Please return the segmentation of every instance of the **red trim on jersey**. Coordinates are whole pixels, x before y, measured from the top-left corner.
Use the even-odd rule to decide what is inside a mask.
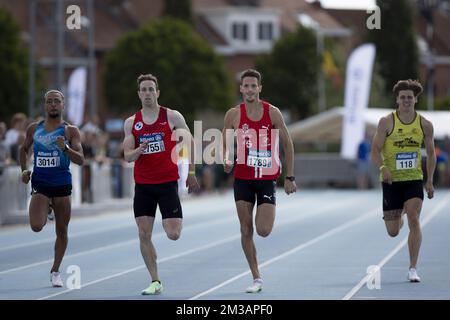
[[[179,177],[177,162],[176,141],[171,140],[172,131],[169,125],[167,115],[167,109],[164,107],[160,107],[157,120],[152,124],[145,124],[142,118],[142,112],[138,111],[135,115],[132,129],[132,133],[135,139],[135,147],[146,140],[150,142],[146,154],[141,154],[135,162],[134,171],[134,178],[136,183],[141,184],[157,184],[174,181],[177,181]],[[172,153],[173,149],[175,156],[174,163],[172,160]]]
[[[235,178],[247,180],[276,180],[280,174],[279,147],[279,140],[271,120],[269,112],[270,104],[262,100],[263,108],[263,115],[260,120],[254,121],[248,118],[244,102],[240,106],[240,122],[237,131],[237,158],[234,173]]]

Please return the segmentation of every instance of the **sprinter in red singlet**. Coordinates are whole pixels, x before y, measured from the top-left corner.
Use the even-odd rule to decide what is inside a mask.
[[[157,270],[157,261],[156,251],[151,240],[152,233],[156,210],[158,205],[162,216],[163,227],[169,239],[178,240],[182,227],[182,210],[178,194],[178,174],[176,142],[171,139],[173,130],[185,130],[189,131],[184,118],[179,112],[159,105],[157,100],[160,94],[156,77],[150,74],[139,76],[137,80],[138,88],[138,95],[142,103],[142,108],[137,113],[125,120],[124,127],[125,136],[123,145],[125,161],[135,162],[134,170],[135,192],[133,205],[135,218],[138,227],[141,253],[151,277],[151,283],[149,287],[142,291],[142,295],[150,295],[162,293],[163,289]],[[193,161],[191,162],[188,177],[186,182],[189,192],[198,188]]]
[[[267,102],[260,100],[259,95],[262,89],[260,72],[248,68],[241,75],[240,91],[245,102],[231,109],[225,114],[223,135],[224,141],[224,169],[228,174],[234,167],[234,194],[241,232],[241,243],[253,277],[253,284],[246,289],[246,293],[255,293],[261,291],[263,282],[259,272],[253,236],[253,210],[256,199],[257,207],[255,219],[256,231],[261,237],[266,237],[272,232],[275,216],[275,193],[276,181],[280,174],[281,166],[279,156],[279,149],[278,138],[280,137],[285,152],[286,164],[286,173],[284,187],[287,194],[295,192],[296,188],[294,174],[294,153],[293,144],[287,129],[280,110]],[[237,144],[236,160],[230,156],[232,143],[228,129],[234,130]]]

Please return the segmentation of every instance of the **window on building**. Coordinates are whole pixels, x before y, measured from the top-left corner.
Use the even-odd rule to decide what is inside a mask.
[[[241,40],[245,40],[244,41],[248,39],[248,26],[246,23],[240,22],[234,22],[232,26],[232,35],[233,39]]]
[[[273,38],[273,24],[270,22],[260,22],[258,26],[258,38],[261,40],[272,40]]]

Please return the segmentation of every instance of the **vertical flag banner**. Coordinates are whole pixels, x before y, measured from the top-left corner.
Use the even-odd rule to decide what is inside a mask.
[[[67,102],[67,113],[69,122],[74,125],[79,126],[83,123],[84,117],[85,97],[86,93],[87,71],[86,67],[77,67],[72,73],[69,78],[68,83],[67,91],[68,95]]]
[[[347,159],[356,159],[358,145],[364,139],[365,129],[364,113],[368,106],[368,102],[370,94],[372,72],[376,49],[373,44],[363,44],[355,49],[351,54],[348,60],[346,72],[345,94],[344,101],[344,111],[342,127],[341,146],[341,157]]]

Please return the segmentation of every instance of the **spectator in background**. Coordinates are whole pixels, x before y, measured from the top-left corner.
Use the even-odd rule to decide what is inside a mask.
[[[448,187],[450,187],[450,160],[449,162],[450,156],[450,138],[447,134],[444,138],[442,148],[442,150],[445,155],[447,160],[445,164],[445,167],[443,179],[443,186]]]
[[[19,146],[24,142],[25,138],[25,133],[27,121],[27,116],[23,113],[17,113],[13,115],[11,122],[11,127],[6,133],[5,140],[5,144],[9,151],[11,158],[14,163],[19,163]]]
[[[437,146],[435,147],[436,157],[436,168],[434,178],[436,185],[443,186],[443,185],[445,181],[445,175],[447,167],[448,160],[447,155],[442,149]]]
[[[201,173],[201,188],[207,193],[213,193],[215,190],[215,172],[214,170],[215,166],[209,164],[205,164],[202,166]]]
[[[3,168],[8,164],[9,158],[9,151],[6,145],[5,140],[5,136],[7,129],[6,125],[4,122],[0,122],[0,174],[4,173],[3,172]]]
[[[81,168],[82,170],[81,180],[82,188],[82,202],[93,203],[92,183],[91,179],[92,175],[91,163],[94,158],[94,149],[92,145],[93,139],[90,134],[85,132],[81,131],[81,143],[84,153],[85,159]]]
[[[370,163],[370,153],[371,147],[368,136],[366,133],[364,140],[360,142],[358,146],[358,150],[357,155],[358,156],[357,163],[357,189],[368,189],[369,185]]]
[[[81,135],[82,147],[84,152],[85,160],[82,167],[82,202],[93,203],[92,178],[92,164],[95,160],[96,152],[96,148],[98,136],[101,132],[101,131],[95,123],[91,121],[87,121],[81,128]]]
[[[200,179],[201,190],[207,193],[213,193],[215,190],[215,165],[211,164],[210,160],[206,160],[202,165],[200,171],[201,178]],[[209,159],[214,159],[216,157],[215,150],[210,150],[208,155],[207,153],[203,154]],[[207,147],[207,143],[205,140],[203,147],[205,151],[206,145]]]
[[[95,153],[95,159],[98,165],[100,166],[104,163],[108,161],[107,154],[107,149],[108,145],[109,137],[108,133],[101,131],[101,132],[97,137],[97,141]]]

